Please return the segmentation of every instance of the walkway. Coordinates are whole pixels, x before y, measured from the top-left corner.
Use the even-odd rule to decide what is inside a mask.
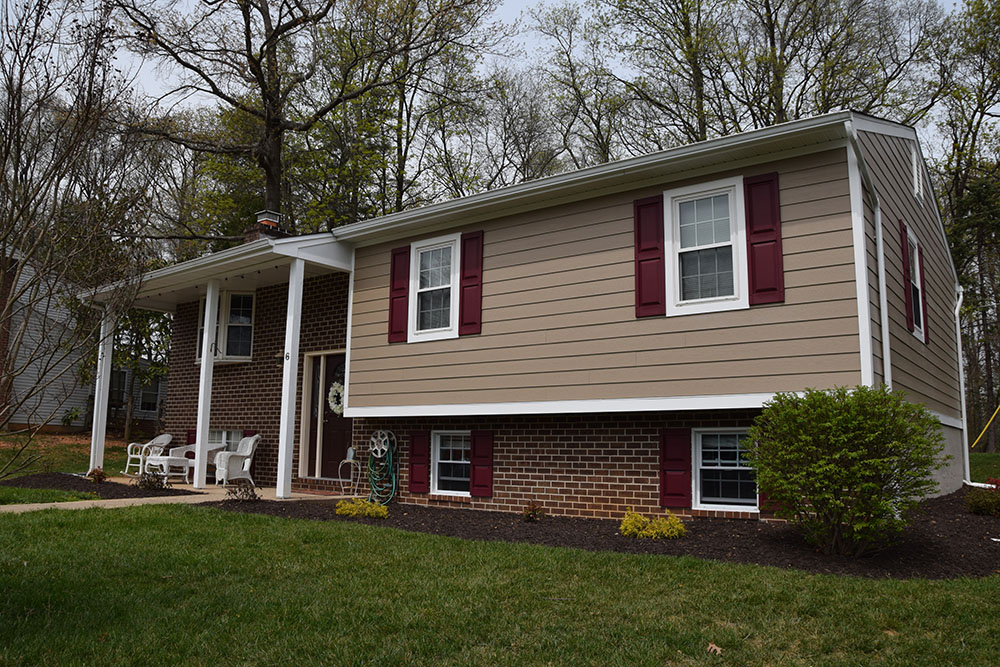
[[[50,509],[64,509],[69,510],[95,508],[104,508],[108,509],[141,505],[164,504],[198,504],[226,500],[226,490],[213,484],[202,490],[196,490],[190,484],[171,484],[172,488],[192,491],[194,495],[180,495],[114,499],[88,500],[65,502],[0,505],[0,513],[19,513]],[[322,495],[310,493],[292,492],[289,499],[279,499],[275,497],[276,488],[261,488],[257,490],[264,500],[293,501],[303,500],[318,501],[340,500],[351,496]],[[131,479],[123,477],[111,477],[108,481],[130,485]]]

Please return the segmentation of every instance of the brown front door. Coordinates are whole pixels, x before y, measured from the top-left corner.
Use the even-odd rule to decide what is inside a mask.
[[[345,354],[339,354],[311,357],[312,369],[311,404],[309,412],[310,430],[308,453],[308,477],[338,478],[340,464],[346,457],[352,436],[352,420],[336,414],[330,406],[328,399],[331,387],[335,382],[343,385],[345,378]]]

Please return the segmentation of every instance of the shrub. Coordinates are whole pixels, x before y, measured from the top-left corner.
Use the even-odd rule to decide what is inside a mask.
[[[170,485],[165,476],[159,473],[149,472],[142,471],[132,481],[132,485],[144,490],[157,490],[170,488]]]
[[[938,420],[922,407],[905,402],[901,393],[858,386],[853,389],[842,387],[827,391],[808,390],[802,395],[779,393],[766,406],[749,431],[748,462],[755,468],[758,485],[772,502],[776,515],[799,525],[808,541],[824,552],[858,556],[897,535],[906,526],[908,510],[937,487],[930,474],[948,460],[939,456],[943,447]]]
[[[681,520],[668,511],[666,517],[658,517],[651,520],[643,515],[628,508],[619,528],[621,534],[626,537],[656,539],[676,539],[686,536],[686,528]]]
[[[523,520],[526,522],[538,522],[543,518],[545,513],[543,508],[540,504],[533,500],[528,502],[522,512]]]
[[[227,499],[242,502],[251,502],[258,501],[262,499],[258,493],[256,487],[250,484],[235,484],[226,486],[226,495]]]
[[[367,517],[380,519],[384,519],[388,517],[388,509],[384,505],[364,499],[356,498],[349,501],[343,499],[337,503],[336,510],[337,515],[357,517]]]
[[[967,506],[970,512],[980,515],[995,516],[1000,516],[1000,479],[989,478],[988,483],[992,485],[992,488],[973,488],[968,491],[965,498]]]
[[[100,467],[96,467],[88,472],[87,477],[89,477],[95,484],[99,485],[106,481],[110,476]]]

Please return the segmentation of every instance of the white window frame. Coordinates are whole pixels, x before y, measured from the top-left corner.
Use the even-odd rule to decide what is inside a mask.
[[[471,497],[471,430],[441,430],[431,432],[431,494],[436,495],[442,495],[458,497]],[[443,435],[457,435],[469,437],[470,451],[470,492],[463,492],[451,490],[442,490],[438,488],[438,468],[440,444],[440,437]]]
[[[243,437],[241,429],[209,429],[208,449],[212,449],[221,446],[225,447],[228,451],[233,451]]]
[[[910,226],[906,225],[908,247],[907,248],[908,258],[913,268],[910,272],[910,284],[905,286],[907,292],[904,296],[904,306],[906,297],[912,294],[912,286],[916,287],[918,291],[918,298],[913,305],[913,312],[917,313],[919,308],[920,318],[920,326],[914,321],[912,335],[924,343],[924,328],[926,320],[926,312],[924,308],[924,294],[920,261],[920,244],[919,239]]]
[[[664,191],[664,231],[665,247],[668,251],[666,277],[666,316],[671,316],[745,309],[749,308],[747,247],[746,242],[746,223],[742,176],[738,176]],[[686,301],[681,299],[679,208],[681,202],[727,193],[730,199],[730,239],[733,250],[733,268],[734,294],[730,296],[706,298]]]
[[[255,292],[249,291],[220,291],[219,296],[220,311],[217,318],[216,336],[214,348],[216,352],[214,358],[215,362],[247,362],[252,360],[255,337],[255,319],[257,302]],[[251,314],[251,337],[250,354],[246,356],[227,355],[222,352],[227,340],[232,296],[250,296],[253,302]],[[196,336],[195,363],[201,363],[201,346],[198,342],[197,332],[203,331],[204,321],[205,298],[203,296],[199,301],[198,318]],[[246,325],[233,325],[237,326],[248,326]]]
[[[747,434],[749,429],[738,427],[718,427],[716,428],[706,428],[692,429],[692,440],[691,444],[692,452],[692,476],[692,509],[701,510],[706,510],[759,513],[759,489],[755,496],[754,504],[738,504],[728,505],[713,503],[703,503],[701,499],[701,459],[700,452],[702,435],[727,434]]]
[[[408,342],[430,341],[457,338],[458,334],[459,301],[460,249],[461,234],[456,233],[424,240],[411,245],[408,308]],[[419,289],[419,258],[421,252],[450,246],[452,250],[450,317],[448,327],[426,330],[417,330],[417,296]]]

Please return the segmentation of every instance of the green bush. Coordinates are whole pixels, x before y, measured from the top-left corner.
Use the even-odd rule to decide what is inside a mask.
[[[388,517],[388,509],[384,505],[364,499],[359,498],[355,498],[349,501],[345,500],[339,501],[336,506],[336,515],[359,517],[367,517],[380,519],[384,519]]]
[[[970,512],[980,515],[995,516],[1000,516],[1000,479],[989,478],[988,482],[993,486],[990,488],[973,488],[968,491],[965,498],[967,506]]]
[[[666,517],[658,517],[652,520],[628,508],[619,528],[621,534],[626,537],[656,539],[675,539],[684,537],[686,533],[686,528],[681,520],[668,511]]]
[[[896,536],[906,526],[908,510],[937,487],[930,474],[948,460],[940,457],[943,446],[938,420],[922,407],[906,402],[901,394],[884,388],[842,387],[827,391],[808,390],[802,395],[779,393],[767,405],[750,430],[748,461],[755,468],[758,486],[768,496],[777,515],[801,526],[807,540],[825,552],[858,556]]]

